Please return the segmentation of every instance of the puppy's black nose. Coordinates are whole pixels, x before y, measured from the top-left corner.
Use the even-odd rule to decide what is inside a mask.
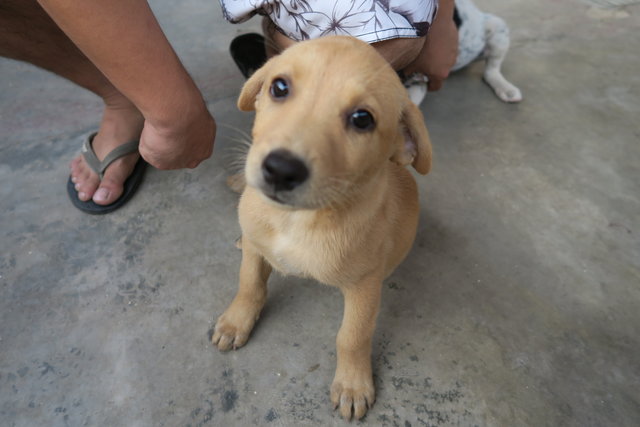
[[[275,191],[290,191],[304,182],[309,177],[309,171],[305,164],[297,157],[287,150],[280,149],[272,152],[267,155],[262,164],[262,171],[265,182],[274,187]]]

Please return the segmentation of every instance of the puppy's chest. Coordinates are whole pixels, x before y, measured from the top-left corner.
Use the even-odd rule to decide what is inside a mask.
[[[318,242],[314,245],[310,246],[311,242],[305,239],[287,232],[281,232],[274,235],[269,244],[264,250],[267,257],[273,266],[284,274],[300,276],[315,276],[317,272],[312,259],[314,258],[312,254],[314,248],[318,248]]]
[[[344,255],[350,251],[347,244],[342,240],[340,230],[313,230],[302,224],[279,224],[268,233],[252,233],[252,229],[246,230],[247,236],[261,252],[265,259],[277,270],[285,274],[303,277],[310,277],[327,284],[336,284],[344,278],[338,272],[344,271]]]

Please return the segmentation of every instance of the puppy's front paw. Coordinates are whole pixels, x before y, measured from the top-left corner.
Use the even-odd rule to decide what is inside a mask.
[[[259,316],[259,311],[252,307],[234,301],[230,307],[217,320],[212,338],[212,343],[217,346],[219,350],[226,351],[242,347],[247,341],[254,325]]]
[[[350,372],[342,374],[337,372],[332,385],[330,395],[335,410],[339,407],[342,416],[345,420],[349,420],[353,417],[360,420],[372,406],[375,401],[375,391],[371,374],[362,370],[355,370]]]

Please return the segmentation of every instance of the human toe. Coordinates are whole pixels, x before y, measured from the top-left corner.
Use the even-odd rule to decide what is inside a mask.
[[[138,153],[133,153],[113,162],[107,169],[94,195],[93,193],[93,200],[96,204],[103,205],[108,205],[116,201],[122,195],[124,188],[124,183],[132,172],[139,157]]]
[[[78,193],[78,198],[82,201],[87,201],[91,199],[94,195],[98,187],[99,181],[97,178],[93,179],[89,178],[80,182],[75,183],[75,188]]]
[[[91,175],[94,174],[82,159],[82,157],[78,156],[71,161],[70,166],[70,173],[72,181],[77,184],[80,184],[90,179]]]
[[[98,187],[94,194],[92,198],[95,203],[101,205],[108,205],[114,202],[119,198],[123,191],[123,182],[112,179],[105,176]]]

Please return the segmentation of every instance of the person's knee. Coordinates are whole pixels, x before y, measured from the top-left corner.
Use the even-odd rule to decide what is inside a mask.
[[[425,37],[420,38],[399,38],[376,42],[371,44],[391,65],[396,70],[401,70],[405,68],[416,61],[425,43]],[[273,21],[267,17],[263,17],[262,27],[266,42],[266,48],[268,57],[279,54],[283,50],[297,42],[281,33],[277,28]]]
[[[402,70],[417,59],[425,43],[425,37],[420,38],[402,38],[392,39],[374,43],[372,45],[392,66],[396,70]]]
[[[296,41],[286,36],[278,30],[274,22],[269,17],[264,17],[262,21],[262,28],[265,39],[267,57],[269,58],[282,52],[283,50],[296,43]]]

